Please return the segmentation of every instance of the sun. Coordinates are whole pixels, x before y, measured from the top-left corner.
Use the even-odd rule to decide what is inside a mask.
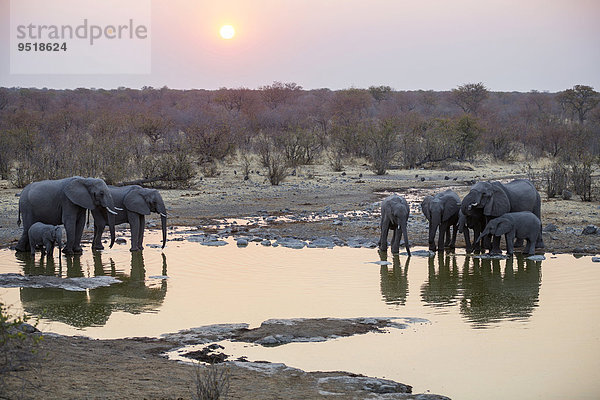
[[[235,30],[233,26],[229,25],[225,25],[221,27],[219,32],[221,37],[224,39],[232,39],[235,35]]]

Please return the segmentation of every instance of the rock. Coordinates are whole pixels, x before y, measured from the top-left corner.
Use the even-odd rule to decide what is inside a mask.
[[[126,244],[127,242],[127,240],[123,238],[117,238],[115,241],[115,243],[120,244]]]
[[[590,235],[595,234],[598,232],[598,228],[594,225],[588,225],[582,230],[582,234],[585,235]]]
[[[421,177],[420,179],[422,182],[425,181],[425,177]]]
[[[592,257],[592,262],[595,262],[600,263],[600,257]]]
[[[305,247],[306,243],[303,241],[297,239],[289,238],[282,238],[277,241],[277,242],[273,244],[273,246],[278,245],[280,245],[287,248],[297,249],[301,249]]]
[[[238,238],[236,241],[237,246],[240,247],[246,247],[248,244],[248,240],[244,238]]]
[[[450,177],[449,176],[445,176],[444,179],[445,180],[450,180]]]
[[[327,238],[319,238],[315,240],[314,240],[309,243],[308,247],[315,248],[331,248],[335,247],[335,244],[331,239]]]
[[[568,190],[564,189],[562,193],[562,199],[566,200],[570,200],[572,197],[572,192]]]
[[[558,227],[554,224],[550,223],[543,228],[543,232],[554,232],[556,231]]]
[[[336,221],[333,221],[332,225],[336,226],[340,226],[343,225],[343,222],[339,220],[334,220]]]
[[[547,258],[543,255],[535,255],[527,257],[528,260],[537,261],[542,261],[546,259]]]
[[[265,239],[261,241],[261,245],[266,246],[271,246],[272,244],[270,240]]]

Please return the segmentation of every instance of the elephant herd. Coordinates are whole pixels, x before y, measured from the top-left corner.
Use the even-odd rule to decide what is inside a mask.
[[[94,228],[93,249],[102,249],[101,237],[105,227],[109,226],[111,238],[110,247],[115,243],[115,225],[127,222],[131,228],[131,251],[142,250],[145,221],[145,216],[153,212],[159,213],[161,217],[163,240],[163,249],[166,243],[166,209],[162,198],[157,190],[134,185],[119,187],[109,186],[101,179],[75,176],[58,180],[47,180],[31,183],[24,188],[19,199],[19,213],[18,224],[23,223],[23,233],[16,247],[17,252],[29,251],[34,254],[37,246],[43,246],[43,250],[52,255],[54,244],[60,248],[62,240],[60,225],[63,225],[66,233],[66,244],[62,250],[66,255],[82,254],[81,243],[87,212],[91,212],[94,218]]]
[[[429,223],[429,250],[434,251],[443,251],[445,247],[454,249],[457,231],[464,234],[467,252],[479,252],[488,248],[491,254],[501,254],[500,245],[501,236],[505,235],[507,254],[513,254],[515,248],[523,245],[523,240],[528,241],[523,253],[533,255],[536,248],[543,248],[541,217],[541,198],[533,184],[529,180],[517,179],[505,184],[498,182],[479,182],[472,186],[469,193],[461,200],[457,194],[450,190],[425,197],[421,204],[422,211]],[[392,253],[398,253],[402,235],[408,256],[410,252],[407,231],[407,223],[409,215],[409,205],[402,196],[392,195],[383,200],[381,208],[381,235],[378,248],[383,252],[387,251],[387,238],[389,229],[393,231],[391,246]],[[473,241],[470,236],[470,230],[473,230]],[[438,236],[437,247],[435,240],[436,232]]]

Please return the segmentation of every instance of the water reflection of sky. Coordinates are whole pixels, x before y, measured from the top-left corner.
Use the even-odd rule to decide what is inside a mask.
[[[293,344],[274,349],[242,345],[236,350],[250,358],[281,362],[308,370],[346,370],[410,383],[419,391],[429,390],[462,399],[515,397],[520,398],[560,398],[576,392],[578,398],[593,398],[600,390],[600,344],[597,339],[600,335],[600,268],[587,257],[576,259],[570,255],[548,256],[546,261],[536,262],[518,257],[506,260],[473,258],[464,254],[427,257],[386,256],[387,263],[382,262],[377,250],[342,247],[331,249],[296,249],[264,247],[255,242],[239,249],[231,239],[225,247],[208,247],[184,240],[169,242],[164,250],[149,248],[142,253],[130,253],[126,244],[101,252],[86,251],[81,257],[47,259],[19,257],[9,250],[0,250],[0,273],[16,272],[33,274],[89,277],[105,275],[117,277],[123,283],[84,292],[70,292],[58,289],[0,288],[0,298],[15,311],[20,309],[41,318],[40,327],[44,330],[67,334],[82,334],[98,338],[154,336],[187,328],[218,323],[248,323],[253,327],[270,318],[370,317],[418,317],[430,320],[431,324],[408,330],[334,340],[319,344]],[[149,232],[147,243],[160,243],[160,233]],[[498,381],[511,382],[508,388]]]

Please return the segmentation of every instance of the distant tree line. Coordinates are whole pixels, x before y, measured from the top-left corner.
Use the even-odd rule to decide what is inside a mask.
[[[218,90],[179,90],[145,87],[140,90],[121,88],[113,90],[93,89],[58,90],[14,88],[0,88],[0,177],[21,186],[35,180],[77,175],[101,177],[110,183],[138,180],[167,187],[186,186],[198,172],[210,176],[218,173],[218,163],[231,156],[240,155],[247,172],[253,162],[260,162],[272,184],[278,184],[291,168],[325,159],[334,170],[341,171],[350,158],[361,157],[367,160],[376,174],[383,174],[392,167],[413,168],[447,160],[470,161],[485,155],[505,162],[525,153],[528,160],[548,156],[562,164],[595,165],[600,154],[600,95],[590,86],[578,85],[558,93],[532,92],[491,92],[481,83],[468,83],[446,92],[422,91],[396,91],[388,86],[372,86],[367,89],[352,88],[334,91],[328,89],[306,90],[294,83],[275,82],[257,89],[239,88],[222,88]]]

